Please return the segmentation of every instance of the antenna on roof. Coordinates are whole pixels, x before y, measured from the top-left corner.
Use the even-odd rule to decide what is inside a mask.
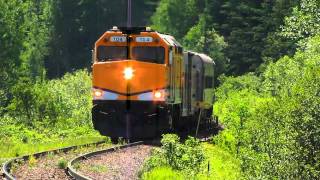
[[[131,0],[128,0],[127,6],[128,4],[127,9],[127,27],[131,27],[132,25],[132,21],[131,23],[132,17],[132,7]]]

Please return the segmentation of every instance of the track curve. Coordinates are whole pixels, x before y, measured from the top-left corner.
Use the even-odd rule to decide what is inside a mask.
[[[119,146],[117,146],[103,150],[96,151],[84,154],[77,157],[68,162],[68,166],[67,169],[70,175],[77,180],[92,180],[92,179],[76,171],[73,167],[74,164],[83,160],[88,159],[91,157],[105,153],[109,153],[114,152],[118,150],[124,149],[128,148],[145,144],[145,142],[141,141],[137,142]]]
[[[67,152],[74,149],[81,147],[89,146],[92,145],[96,145],[101,144],[106,142],[104,141],[98,141],[100,142],[84,144],[84,145],[71,146],[59,149],[52,150],[50,151],[46,151],[29,155],[24,156],[16,158],[11,159],[7,161],[3,164],[2,169],[3,175],[2,175],[4,179],[12,180],[16,180],[16,179],[11,173],[11,169],[13,164],[21,160],[25,161],[29,159],[31,156],[37,158],[44,156],[50,153],[52,153],[56,154],[60,152]]]

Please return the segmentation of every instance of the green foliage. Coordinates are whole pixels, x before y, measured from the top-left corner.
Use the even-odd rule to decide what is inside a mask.
[[[282,28],[282,35],[288,38],[294,39],[296,40],[300,40],[305,38],[314,36],[320,33],[320,2],[317,0],[301,0],[299,6],[294,8],[292,13],[293,14],[285,18],[285,24]]]
[[[55,0],[51,14],[52,13],[54,20],[54,30],[52,36],[53,38],[50,42],[50,50],[49,55],[45,60],[45,64],[48,77],[55,78],[63,76],[66,72],[70,72],[79,69],[90,68],[91,64],[91,51],[96,40],[106,31],[114,26],[126,26],[127,18],[126,12],[127,6],[127,0],[74,0],[70,1],[60,0]],[[156,7],[158,0],[134,0],[132,3],[132,26],[145,26],[149,21],[149,19]]]
[[[194,176],[199,173],[201,169],[201,165],[204,160],[204,153],[200,145],[200,142],[194,138],[190,137],[186,140],[184,144],[180,143],[179,140],[180,140],[178,136],[174,134],[167,134],[163,136],[161,141],[162,145],[161,149],[154,151],[152,156],[145,165],[142,171],[142,173],[153,169],[157,167],[162,167],[167,166],[175,170],[179,171],[188,172],[188,176]]]
[[[217,102],[214,106],[214,111],[226,129],[212,141],[219,147],[202,147],[197,140],[190,138],[183,145],[177,136],[171,135],[164,136],[162,148],[153,152],[152,156],[145,165],[143,178],[150,179],[160,176],[164,179],[172,178],[221,179],[239,179],[241,175],[248,179],[320,179],[320,133],[319,121],[320,73],[319,0],[240,1],[232,0],[222,1],[184,0],[161,0],[150,20],[156,30],[174,35],[189,50],[206,53],[214,59],[217,65],[216,76],[225,73],[237,75],[250,71],[260,72],[255,74],[251,73],[238,77],[219,77],[223,84],[216,90]],[[125,24],[125,17],[126,1],[102,1],[86,0],[68,1],[0,0],[0,145],[0,153],[2,157],[13,157],[80,143],[99,140],[103,138],[91,129],[91,112],[90,77],[87,71],[82,70],[63,76],[65,72],[90,66],[90,46],[109,26]],[[146,25],[158,1],[149,1],[137,0],[133,3],[134,11],[133,25]],[[46,80],[45,76],[63,78],[51,80]],[[300,49],[294,53],[297,40]],[[31,158],[30,165],[37,163]],[[207,170],[208,160],[211,167]]]
[[[27,80],[20,80],[13,88],[13,100],[6,110],[14,117],[16,117],[19,122],[31,127],[48,128],[46,127],[55,126],[60,130],[80,126],[91,126],[91,111],[90,113],[91,105],[91,79],[86,71],[79,71],[72,74],[66,74],[61,80],[41,81],[34,84]]]
[[[201,163],[204,159],[204,155],[202,150],[200,147],[200,142],[194,138],[190,138],[186,140],[185,144],[180,144],[179,142],[179,138],[177,135],[171,134],[166,134],[168,135],[164,135],[162,140],[161,141],[163,150],[164,150],[163,154],[169,166],[176,170],[179,170],[188,169],[189,173],[193,174],[193,173],[197,174],[200,170],[200,167]]]
[[[277,33],[279,26],[283,24],[283,19],[290,11],[291,7],[295,4],[295,0],[280,0],[278,1],[227,1],[220,3],[219,12],[215,17],[219,20],[216,26],[217,31],[224,35],[226,40],[229,45],[226,50],[226,54],[230,59],[230,64],[229,73],[237,75],[250,71],[254,71],[266,60],[277,58],[282,54],[288,52],[291,43],[290,41],[281,39],[277,37]],[[273,46],[275,43],[278,47],[278,50]]]
[[[264,17],[264,23],[267,27],[265,28],[268,29],[268,34],[263,43],[264,47],[262,51],[262,57],[264,64],[257,69],[261,72],[264,70],[266,64],[271,61],[275,61],[285,55],[293,55],[295,51],[295,40],[290,40],[286,38],[281,35],[281,27],[284,23],[284,17],[291,15],[293,7],[299,4],[299,2],[295,0],[276,0],[278,1],[265,2],[262,7],[266,9],[268,13],[267,17]],[[271,31],[270,33],[270,29],[274,29]]]
[[[89,171],[91,171],[97,173],[104,173],[108,171],[108,167],[107,166],[99,165],[93,165],[89,167],[88,166]]]
[[[224,78],[224,82],[221,87],[217,90],[218,101],[215,105],[215,113],[219,116],[219,120],[224,124],[225,130],[214,138],[214,143],[231,153],[235,154],[241,161],[241,171],[246,178],[253,179],[318,179],[320,176],[319,152],[320,148],[319,139],[319,133],[320,127],[318,122],[320,118],[319,104],[320,70],[320,53],[319,49],[320,45],[320,37],[316,36],[308,41],[305,49],[299,51],[291,58],[287,56],[274,63],[269,64],[261,77],[255,77],[251,75],[234,78],[232,77]]]
[[[211,23],[211,19],[208,4],[203,1],[195,0],[181,1],[183,0],[164,0],[159,2],[160,3],[155,13],[151,18],[153,25],[152,27],[160,32],[169,33],[175,37],[178,41],[182,42],[186,50],[190,50],[207,54],[215,60],[217,67],[216,76],[217,76],[225,72],[228,66],[228,60],[225,56],[223,51],[228,46],[225,42],[223,37],[219,35],[213,27]]]
[[[203,143],[202,147],[205,153],[206,161],[203,162],[202,166],[205,171],[203,171],[195,177],[197,178],[195,179],[209,179],[226,180],[224,179],[234,180],[241,179],[241,176],[240,161],[234,157],[234,155],[229,153],[223,149],[208,143]]]
[[[178,180],[184,180],[183,175],[173,170],[172,168],[168,167],[157,167],[151,171],[144,174],[143,173],[142,179],[145,180],[155,180],[153,179],[162,180],[173,180],[171,179]]]
[[[228,76],[230,77],[223,76],[219,76],[219,80],[222,84],[216,89],[215,93],[219,101],[220,100],[225,100],[227,99],[229,94],[243,90],[246,91],[253,93],[261,91],[261,87],[262,83],[260,78],[256,76],[252,73],[248,73],[248,74],[241,76],[236,77]]]
[[[227,58],[225,58],[223,50],[228,46],[225,42],[223,37],[218,35],[216,31],[213,29],[206,29],[206,20],[205,15],[201,16],[199,22],[189,30],[187,34],[184,36],[183,43],[186,49],[195,51],[196,52],[203,52],[207,54],[211,57],[215,59],[214,60],[216,64],[216,73],[215,75],[217,76],[225,72],[228,66]]]
[[[92,132],[92,130],[82,131],[82,134],[77,134],[77,136],[73,136],[69,131],[70,137],[66,137],[62,138],[56,135],[39,134],[34,130],[33,134],[38,134],[42,138],[33,141],[32,137],[30,138],[24,134],[24,131],[22,131],[18,134],[13,134],[8,137],[0,139],[0,143],[4,145],[0,147],[0,151],[1,155],[0,158],[7,158],[18,157],[35,153],[40,152],[52,150],[65,147],[77,145],[81,145],[105,140],[105,137],[100,136],[98,133]],[[20,140],[18,135],[28,137],[29,139],[27,143],[23,143],[21,138]]]
[[[162,167],[169,166],[166,164],[168,164],[165,158],[164,159],[164,154],[163,149],[154,149],[153,151],[152,149],[151,157],[144,163],[143,167],[140,172],[139,171],[140,176],[146,173],[147,172],[149,172],[158,167]]]
[[[17,156],[31,152],[36,152],[43,149],[75,144],[79,141],[77,138],[86,136],[87,138],[94,137],[102,139],[99,134],[93,130],[91,122],[91,78],[87,71],[81,70],[71,74],[66,74],[63,78],[49,81],[38,81],[34,84],[29,78],[21,78],[18,83],[14,86],[12,91],[13,99],[10,104],[5,110],[6,112],[4,116],[0,117],[0,142],[5,145],[0,149],[1,154],[6,157]],[[65,140],[65,144],[58,141]],[[36,143],[37,147],[34,147]]]
[[[157,8],[155,14],[151,18],[152,24],[152,28],[164,33],[169,33],[176,37],[180,42],[184,36],[192,26],[196,25],[199,18],[198,16],[203,8],[203,2],[196,0],[161,0]]]
[[[58,168],[61,169],[66,169],[67,168],[67,164],[68,162],[64,159],[59,159],[58,164]]]
[[[28,163],[29,166],[32,167],[36,165],[37,161],[37,159],[33,156],[29,156]]]
[[[280,26],[284,24],[284,17],[289,16],[293,7],[299,3],[294,0],[260,1],[241,1],[229,0],[225,1],[215,0],[208,1],[198,0],[190,0],[186,1],[176,0],[161,0],[157,10],[151,18],[154,29],[171,34],[177,38],[187,49],[205,53],[211,56],[217,62],[217,75],[225,73],[237,75],[250,71],[263,71],[266,63],[274,61],[284,55],[293,53],[294,45],[295,41],[283,37],[279,34]]]
[[[198,162],[200,166],[200,170],[195,173],[192,166],[188,167],[184,165],[180,165],[181,169],[174,169],[168,162],[168,158],[165,157],[164,146],[159,150],[154,151],[149,159],[145,162],[144,167],[140,173],[143,180],[144,179],[239,179],[241,174],[240,169],[240,161],[226,151],[218,147],[211,144],[206,143],[198,144],[198,148],[200,148],[204,156],[204,160]],[[168,149],[175,147],[177,148],[176,142],[178,138],[175,136],[170,135],[166,135],[166,145]],[[178,158],[173,156],[177,152],[173,152],[173,155],[167,154],[166,156],[170,156],[171,159]],[[186,163],[181,161],[178,163]],[[183,155],[189,154],[188,152]]]
[[[43,60],[46,56],[48,52],[48,43],[51,37],[52,25],[51,27],[52,18],[51,14],[52,2],[51,0],[36,1],[32,0],[25,0],[27,1],[14,0],[10,1],[2,0],[0,2],[0,56],[0,96],[1,106],[7,106],[11,99],[11,88],[21,76],[24,80],[29,78],[33,81],[36,79],[43,79],[45,74]],[[5,109],[0,110],[1,115]]]

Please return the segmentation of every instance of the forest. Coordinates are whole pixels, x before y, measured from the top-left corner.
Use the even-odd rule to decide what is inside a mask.
[[[172,178],[183,179],[190,172],[195,179],[207,179],[202,169],[206,162],[202,150],[218,164],[211,164],[210,179],[320,179],[320,0],[266,0],[256,1],[224,0],[133,0],[133,26],[151,26],[154,30],[173,35],[186,49],[208,54],[216,63],[216,79],[214,113],[224,128],[210,143],[215,146],[199,148],[199,142],[189,139],[183,145],[175,135],[165,136],[162,140],[164,147],[149,160],[143,170],[145,179],[153,179],[165,174]],[[0,0],[0,144],[0,158],[7,158],[24,155],[50,148],[103,139],[92,127],[91,118],[91,49],[99,36],[114,25],[125,27],[127,0],[9,0]],[[218,163],[219,157],[222,162]]]

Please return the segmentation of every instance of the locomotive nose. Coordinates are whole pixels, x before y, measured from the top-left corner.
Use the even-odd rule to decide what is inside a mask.
[[[124,79],[128,80],[132,79],[134,75],[134,71],[132,67],[126,67],[123,72],[124,76]]]

